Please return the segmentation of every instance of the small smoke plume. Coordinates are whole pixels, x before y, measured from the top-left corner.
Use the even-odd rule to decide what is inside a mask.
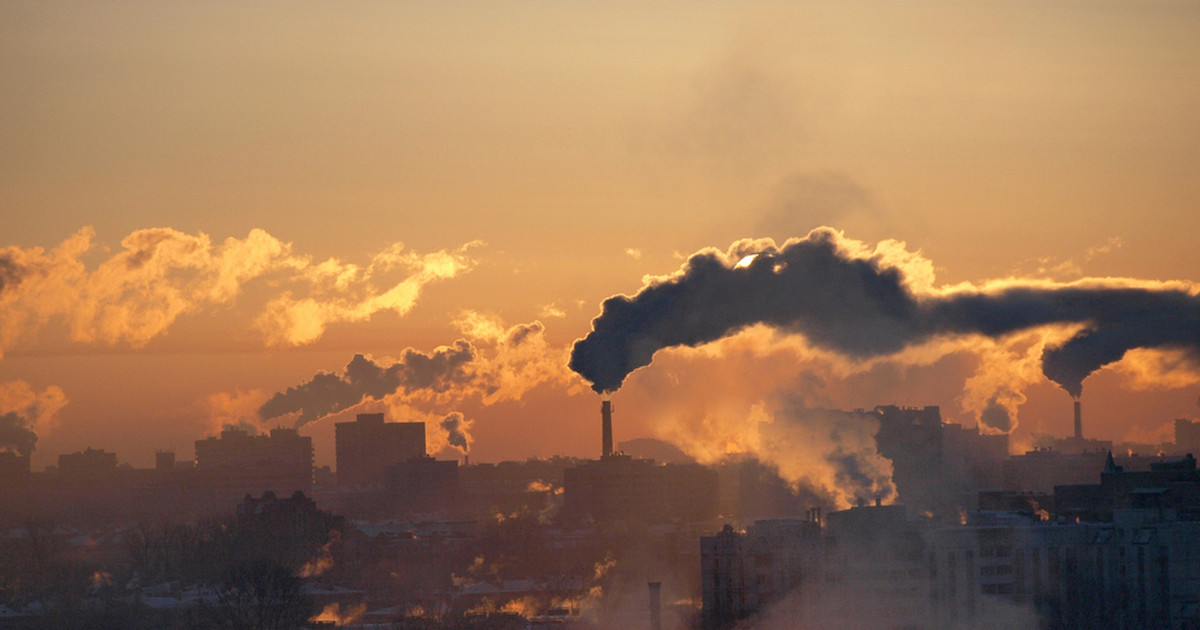
[[[877,452],[875,436],[879,429],[879,419],[871,414],[830,410],[808,409],[797,401],[789,401],[774,416],[773,421],[760,425],[763,439],[757,455],[777,468],[782,478],[796,485],[802,482],[830,494],[841,508],[861,501],[879,500],[889,502],[896,497],[897,491],[892,479],[893,463]],[[796,461],[796,454],[802,454],[810,460],[803,462]]]
[[[205,422],[207,434],[214,435],[227,428],[236,428],[251,434],[266,433],[269,428],[258,414],[258,408],[265,402],[267,395],[263,390],[253,389],[248,391],[219,392],[211,394],[197,401],[193,406],[193,413]]]
[[[965,380],[958,401],[960,407],[974,415],[981,430],[991,433],[1010,433],[1016,428],[1019,408],[1026,402],[1025,388],[1046,379],[1042,372],[1042,357],[1046,348],[1060,345],[1078,332],[1078,327],[1043,327],[997,339],[978,337],[970,339],[966,349],[974,362],[974,374]]]
[[[470,365],[476,356],[476,349],[466,340],[460,340],[451,346],[442,346],[427,354],[410,348],[405,351],[399,361],[384,367],[360,354],[354,356],[341,375],[320,372],[309,381],[274,395],[259,408],[259,415],[266,420],[286,414],[298,412],[297,428],[321,417],[352,407],[365,399],[379,400],[398,391],[428,390],[434,392],[441,392],[472,379],[473,375]]]
[[[1074,396],[1079,396],[1084,377],[1135,348],[1184,349],[1194,363],[1200,355],[1200,298],[1191,284],[1124,280],[1083,280],[1071,283],[1009,281],[980,287],[966,285],[937,289],[932,284],[932,265],[890,240],[879,244],[873,251],[827,227],[778,247],[771,240],[740,240],[724,252],[710,248],[693,255],[676,275],[652,279],[635,296],[616,296],[606,299],[589,335],[574,344],[569,366],[589,381],[597,393],[616,391],[631,371],[649,364],[656,352],[666,347],[703,345],[759,323],[803,336],[814,345],[858,360],[889,355],[935,338],[959,336],[1000,337],[1045,326],[1082,326],[1083,330],[1059,346],[1047,349],[1042,356],[1043,373]]]
[[[716,464],[735,454],[748,454],[772,468],[794,488],[814,491],[840,508],[850,507],[860,500],[891,502],[898,494],[892,479],[893,463],[878,452],[875,437],[879,429],[879,419],[875,414],[811,408],[800,398],[791,396],[769,396],[757,403],[719,400],[717,396],[696,404],[694,409],[659,409],[658,432],[701,463]],[[676,417],[667,417],[671,413],[683,414]]]
[[[0,450],[15,452],[24,456],[30,455],[35,448],[38,436],[28,425],[28,419],[15,412],[8,412],[0,416]]]
[[[69,402],[60,387],[51,386],[39,392],[23,381],[0,382],[0,451],[10,451],[26,456],[30,455],[36,447],[39,427],[45,428],[54,421],[59,411]]]
[[[447,432],[447,441],[449,445],[458,448],[461,452],[465,454],[469,453],[470,445],[473,440],[469,432],[473,422],[465,418],[461,412],[452,412],[439,422],[439,427]]]
[[[1010,414],[1009,410],[993,398],[987,405],[979,416],[979,420],[980,428],[988,432],[1009,433],[1015,425],[1014,420]]]

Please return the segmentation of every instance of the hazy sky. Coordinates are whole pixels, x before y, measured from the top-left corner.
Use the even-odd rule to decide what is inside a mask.
[[[637,293],[647,276],[672,274],[690,253],[747,238],[788,239],[827,224],[870,251],[893,239],[935,274],[932,286],[1034,278],[1059,282],[1110,277],[1200,283],[1200,5],[1190,2],[659,2],[418,3],[414,2],[47,2],[0,3],[0,415],[12,412],[38,434],[35,470],[87,445],[117,452],[120,460],[147,467],[156,448],[191,457],[192,443],[229,423],[292,426],[295,415],[263,420],[256,410],[273,395],[326,372],[341,376],[357,353],[381,367],[428,358],[466,338],[475,359],[451,380],[425,382],[413,366],[406,390],[306,424],[321,464],[333,461],[332,422],[364,410],[438,424],[456,410],[465,416],[474,461],[598,453],[598,397],[565,366],[570,344],[587,333],[606,296]],[[1007,374],[1002,400],[1017,411],[1017,434],[1070,432],[1070,397],[1029,367],[1025,352],[1056,337],[1009,339],[988,349],[927,350],[927,358],[834,368],[797,340],[754,329],[708,348],[663,353],[614,396],[618,441],[647,435],[680,441],[700,452],[702,428],[754,422],[783,391],[813,406],[940,405],[946,419],[974,425],[991,374]],[[1166,423],[1195,413],[1200,381],[1191,362],[1174,354],[1140,354],[1091,376],[1083,394],[1087,434],[1106,439],[1171,439]]]

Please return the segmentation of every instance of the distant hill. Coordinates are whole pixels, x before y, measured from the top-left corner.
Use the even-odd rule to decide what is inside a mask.
[[[673,445],[661,440],[650,438],[638,438],[618,443],[618,450],[635,458],[652,459],[661,463],[695,463],[695,460]]]

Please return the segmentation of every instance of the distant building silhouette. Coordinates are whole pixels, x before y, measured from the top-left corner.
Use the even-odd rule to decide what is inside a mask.
[[[454,507],[459,495],[459,485],[458,464],[457,460],[439,460],[426,456],[420,456],[389,466],[384,473],[386,496],[392,507],[392,513],[406,515],[425,512],[444,511]]]
[[[29,456],[7,451],[0,451],[0,491],[22,489],[28,484],[31,473]]]
[[[88,448],[84,451],[59,455],[58,462],[59,473],[65,477],[80,478],[110,475],[117,469],[117,455],[101,449]]]
[[[825,620],[855,619],[861,628],[961,628],[988,622],[1007,627],[1093,629],[1200,629],[1200,476],[1194,458],[1152,463],[1150,470],[1126,471],[1108,455],[1098,484],[1059,486],[1051,502],[1045,496],[991,493],[986,504],[1018,506],[1019,511],[977,511],[963,514],[962,524],[913,516],[901,505],[861,507],[829,514],[822,529],[810,521],[759,521],[742,533],[730,527],[701,540],[702,616],[705,628],[727,628],[787,595],[789,618],[800,626]],[[1054,503],[1058,514],[1045,512],[1044,503]]]
[[[706,628],[726,627],[788,596],[796,596],[813,588],[822,578],[818,569],[821,559],[815,555],[821,551],[822,529],[818,520],[811,518],[806,520],[792,519],[759,520],[745,532],[737,532],[729,524],[715,536],[701,538],[702,603]]]
[[[336,471],[338,484],[344,486],[379,485],[385,483],[385,472],[390,466],[426,455],[425,424],[420,422],[386,422],[382,413],[358,414],[356,421],[335,423]]]
[[[1177,451],[1184,453],[1190,452],[1195,453],[1200,453],[1200,422],[1190,420],[1189,419],[1176,419],[1174,424],[1175,446]]]
[[[174,451],[166,450],[167,451],[160,450],[155,452],[155,469],[161,471],[170,471],[175,469],[176,465],[176,459]]]
[[[236,500],[247,494],[257,495],[269,490],[280,495],[289,495],[296,491],[311,493],[313,472],[313,448],[311,438],[299,435],[295,429],[273,428],[268,435],[252,435],[238,428],[227,428],[218,436],[195,441],[197,479],[207,492],[219,497],[231,497]]]
[[[902,502],[927,509],[934,506],[945,492],[946,481],[944,463],[943,426],[939,406],[920,407],[877,406],[870,414],[878,418],[879,428],[876,437],[876,444],[879,454],[893,462],[893,479]]]
[[[624,519],[650,522],[678,520],[703,520],[716,516],[718,485],[717,473],[713,469],[695,464],[675,464],[661,465],[649,460],[637,460],[624,455],[610,455],[600,460],[589,462],[563,471],[564,504],[563,517],[570,521],[590,519],[598,521]]]
[[[1003,463],[1003,488],[1025,492],[1052,492],[1056,486],[1064,485],[1087,484],[1093,482],[1098,471],[1102,470],[1108,451],[1067,452],[1051,449],[1038,449],[1019,455],[1013,455]]]

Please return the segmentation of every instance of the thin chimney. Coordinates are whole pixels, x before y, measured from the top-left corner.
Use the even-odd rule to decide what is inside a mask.
[[[611,401],[604,400],[601,407],[602,417],[602,456],[607,457],[611,456],[613,451],[612,436],[612,410]]]
[[[651,630],[662,630],[661,611],[661,582],[648,582],[650,605],[650,626]]]
[[[1081,405],[1079,397],[1074,397],[1074,436],[1076,441],[1083,441],[1081,415]]]

